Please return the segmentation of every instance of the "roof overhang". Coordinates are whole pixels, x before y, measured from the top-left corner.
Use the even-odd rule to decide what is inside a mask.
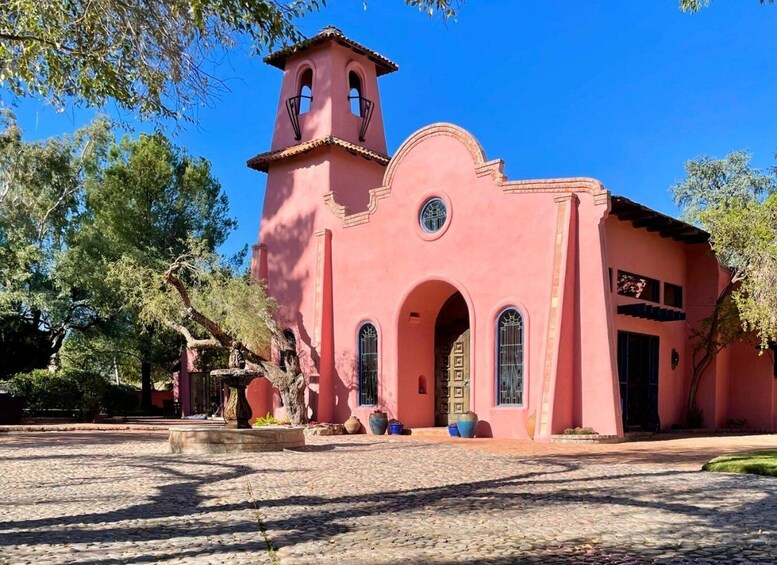
[[[678,310],[649,305],[644,303],[632,303],[634,304],[621,305],[617,307],[618,314],[662,322],[680,321],[686,319],[686,313]]]
[[[610,214],[623,221],[630,221],[635,228],[641,228],[651,232],[657,232],[661,237],[668,238],[685,243],[706,243],[710,237],[708,233],[690,224],[651,209],[621,196],[612,196]]]
[[[357,53],[366,57],[376,65],[377,76],[381,76],[398,70],[398,65],[392,61],[376,52],[348,38],[337,28],[330,25],[314,36],[295,44],[271,53],[264,58],[264,62],[281,70],[285,69],[287,59],[312,47],[333,41]]]
[[[389,156],[343,140],[334,136],[326,136],[294,145],[278,150],[259,154],[247,160],[247,167],[266,173],[272,163],[307,153],[319,147],[331,146],[340,148],[352,154],[375,162],[385,167],[391,161]]]

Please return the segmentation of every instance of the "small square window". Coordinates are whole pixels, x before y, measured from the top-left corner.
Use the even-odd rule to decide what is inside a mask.
[[[669,283],[664,283],[664,304],[672,307],[681,308],[683,307],[683,287]]]

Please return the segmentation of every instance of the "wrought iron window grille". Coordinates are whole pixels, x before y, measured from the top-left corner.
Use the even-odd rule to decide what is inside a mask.
[[[378,335],[375,326],[370,323],[366,323],[361,328],[359,332],[358,382],[359,406],[368,406],[377,405],[378,395]]]
[[[519,312],[514,307],[504,311],[499,317],[497,323],[497,384],[498,396],[497,401],[499,405],[523,405],[523,351],[524,347],[523,332],[523,321]]]
[[[301,94],[290,98],[286,102],[286,107],[295,135],[295,140],[299,141],[301,138],[301,133],[299,121],[299,117],[302,100],[305,99],[312,102],[312,96],[309,96]]]
[[[359,140],[364,142],[366,138],[366,132],[370,123],[374,107],[373,102],[359,95],[349,95],[348,98],[349,105],[352,99],[358,99],[360,115],[362,118],[362,122],[359,133]]]
[[[441,198],[435,197],[424,203],[420,213],[420,222],[422,229],[428,233],[434,233],[439,231],[445,224],[447,217],[447,209],[445,203]]]

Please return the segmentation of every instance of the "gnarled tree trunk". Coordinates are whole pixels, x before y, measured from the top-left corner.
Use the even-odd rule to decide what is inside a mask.
[[[272,317],[268,314],[256,322],[266,324],[285,361],[285,371],[249,348],[227,332],[217,323],[206,316],[192,305],[189,294],[183,282],[176,275],[181,266],[177,261],[164,273],[164,280],[175,288],[178,293],[188,318],[202,327],[211,335],[212,339],[195,339],[186,327],[169,321],[168,325],[183,335],[190,349],[226,349],[231,351],[230,365],[234,355],[239,354],[244,361],[261,369],[264,375],[279,391],[283,400],[289,420],[296,425],[304,423],[307,417],[305,401],[305,379],[299,368],[298,354],[287,341]]]

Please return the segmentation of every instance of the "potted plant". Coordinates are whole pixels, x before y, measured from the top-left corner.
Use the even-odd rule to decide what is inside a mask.
[[[401,435],[403,430],[403,425],[400,421],[395,419],[391,419],[388,423],[390,435]]]
[[[457,427],[460,436],[464,438],[473,438],[475,435],[478,422],[478,417],[476,413],[471,411],[467,411],[460,415],[457,420]]]
[[[453,422],[448,425],[448,430],[450,437],[458,437],[460,436],[457,423]]]
[[[385,412],[379,409],[374,410],[369,418],[369,424],[371,432],[375,435],[385,435],[388,425],[388,418]]]

